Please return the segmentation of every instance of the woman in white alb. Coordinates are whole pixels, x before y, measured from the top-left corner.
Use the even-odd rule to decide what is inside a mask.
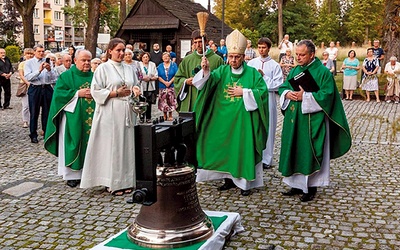
[[[107,53],[109,59],[106,63],[102,63],[95,71],[91,85],[91,93],[96,103],[96,108],[93,119],[91,133],[88,144],[82,176],[81,188],[86,188],[98,186],[106,186],[108,191],[114,195],[121,195],[132,192],[135,182],[135,149],[134,126],[136,123],[136,114],[132,111],[128,102],[128,98],[132,93],[136,96],[140,95],[140,90],[138,80],[133,68],[128,65],[122,63],[124,56],[125,44],[123,40],[118,38],[114,38],[109,42]]]

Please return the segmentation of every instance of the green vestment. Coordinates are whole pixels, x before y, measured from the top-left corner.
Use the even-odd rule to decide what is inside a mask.
[[[284,115],[279,166],[279,171],[286,177],[296,174],[310,175],[320,170],[323,157],[324,144],[326,133],[325,117],[329,119],[330,151],[330,160],[343,155],[351,148],[351,137],[349,128],[344,110],[334,78],[328,69],[316,58],[314,62],[306,66],[298,66],[291,70],[286,80],[279,90],[280,95],[286,90],[294,91],[288,80],[308,69],[318,85],[320,89],[316,92],[312,92],[313,97],[322,109],[322,111],[302,115],[301,102],[290,101],[288,107],[283,111]]]
[[[256,179],[255,167],[262,159],[262,152],[265,148],[268,131],[268,89],[260,73],[255,69],[243,63],[243,71],[240,75],[232,74],[230,65],[225,65],[218,68],[213,71],[203,89],[199,90],[199,95],[194,108],[196,116],[196,126],[198,134],[197,147],[197,157],[199,168],[221,172],[231,173],[233,177],[238,178],[242,177],[250,181]],[[246,111],[244,103],[243,97],[230,97],[227,92],[228,87],[239,86],[252,91],[258,108],[253,111]]]
[[[202,55],[200,55],[196,52],[194,52],[189,55],[185,57],[179,65],[178,71],[175,75],[174,86],[175,91],[178,102],[178,106],[177,111],[182,112],[193,111],[193,109],[198,93],[197,89],[193,86],[186,85],[187,95],[186,97],[182,102],[179,98],[179,94],[181,90],[184,85],[185,80],[194,76],[197,72],[201,70],[201,65]],[[224,64],[223,59],[219,56],[215,54],[211,49],[206,52],[206,56],[209,61],[210,69],[211,71],[215,69]]]
[[[58,139],[60,128],[60,123],[61,119],[64,114],[66,119],[64,139],[65,145],[65,166],[69,167],[73,170],[78,170],[82,169],[92,122],[95,106],[94,99],[78,98],[77,104],[73,113],[64,111],[64,109],[71,101],[78,90],[84,88],[90,88],[93,75],[92,71],[86,72],[82,72],[72,65],[70,69],[59,76],[55,86],[49,113],[44,144],[45,149],[55,156],[58,156]]]

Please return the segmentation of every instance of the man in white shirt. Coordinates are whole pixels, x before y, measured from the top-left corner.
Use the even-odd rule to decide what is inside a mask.
[[[292,52],[293,50],[293,43],[289,41],[289,35],[287,34],[286,33],[283,39],[278,46],[279,51],[280,49],[279,61],[280,63],[281,58],[286,54],[286,50],[289,48]]]

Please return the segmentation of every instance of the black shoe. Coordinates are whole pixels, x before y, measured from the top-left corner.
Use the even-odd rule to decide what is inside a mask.
[[[6,107],[3,107],[3,109],[12,109],[12,107],[8,107],[10,106]]]
[[[317,187],[310,187],[308,188],[308,192],[307,194],[303,194],[300,198],[300,201],[305,202],[306,202],[310,201],[314,199],[317,191]]]
[[[304,194],[300,197],[300,201],[305,202],[307,202],[313,200],[315,198],[315,194],[314,194],[306,193],[308,194]]]
[[[236,186],[231,179],[226,179],[225,177],[225,183],[217,189],[220,191],[223,191],[228,190],[232,188],[235,188]]]
[[[31,142],[34,143],[38,143],[38,139],[36,138],[31,138]]]
[[[299,194],[303,194],[303,191],[300,189],[295,188],[291,188],[290,190],[286,192],[282,192],[282,195],[287,196],[293,196]]]
[[[79,185],[80,184],[80,180],[67,180],[67,184],[68,186],[73,188]]]
[[[271,169],[272,167],[272,166],[265,163],[263,163],[263,169]]]
[[[251,194],[251,190],[242,190],[241,188],[241,195],[244,196],[249,196]]]

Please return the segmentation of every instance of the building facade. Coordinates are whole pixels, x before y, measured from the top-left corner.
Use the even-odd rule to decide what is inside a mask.
[[[63,7],[66,6],[75,6],[75,0],[37,0],[37,2],[33,14],[33,28],[35,44],[43,44],[47,49],[56,50],[60,50],[71,45],[75,46],[84,44],[84,40],[85,28],[74,28],[71,18],[64,14]],[[2,12],[5,4],[5,0],[0,0],[0,12]],[[23,34],[19,34],[18,40],[22,46],[23,43]]]

